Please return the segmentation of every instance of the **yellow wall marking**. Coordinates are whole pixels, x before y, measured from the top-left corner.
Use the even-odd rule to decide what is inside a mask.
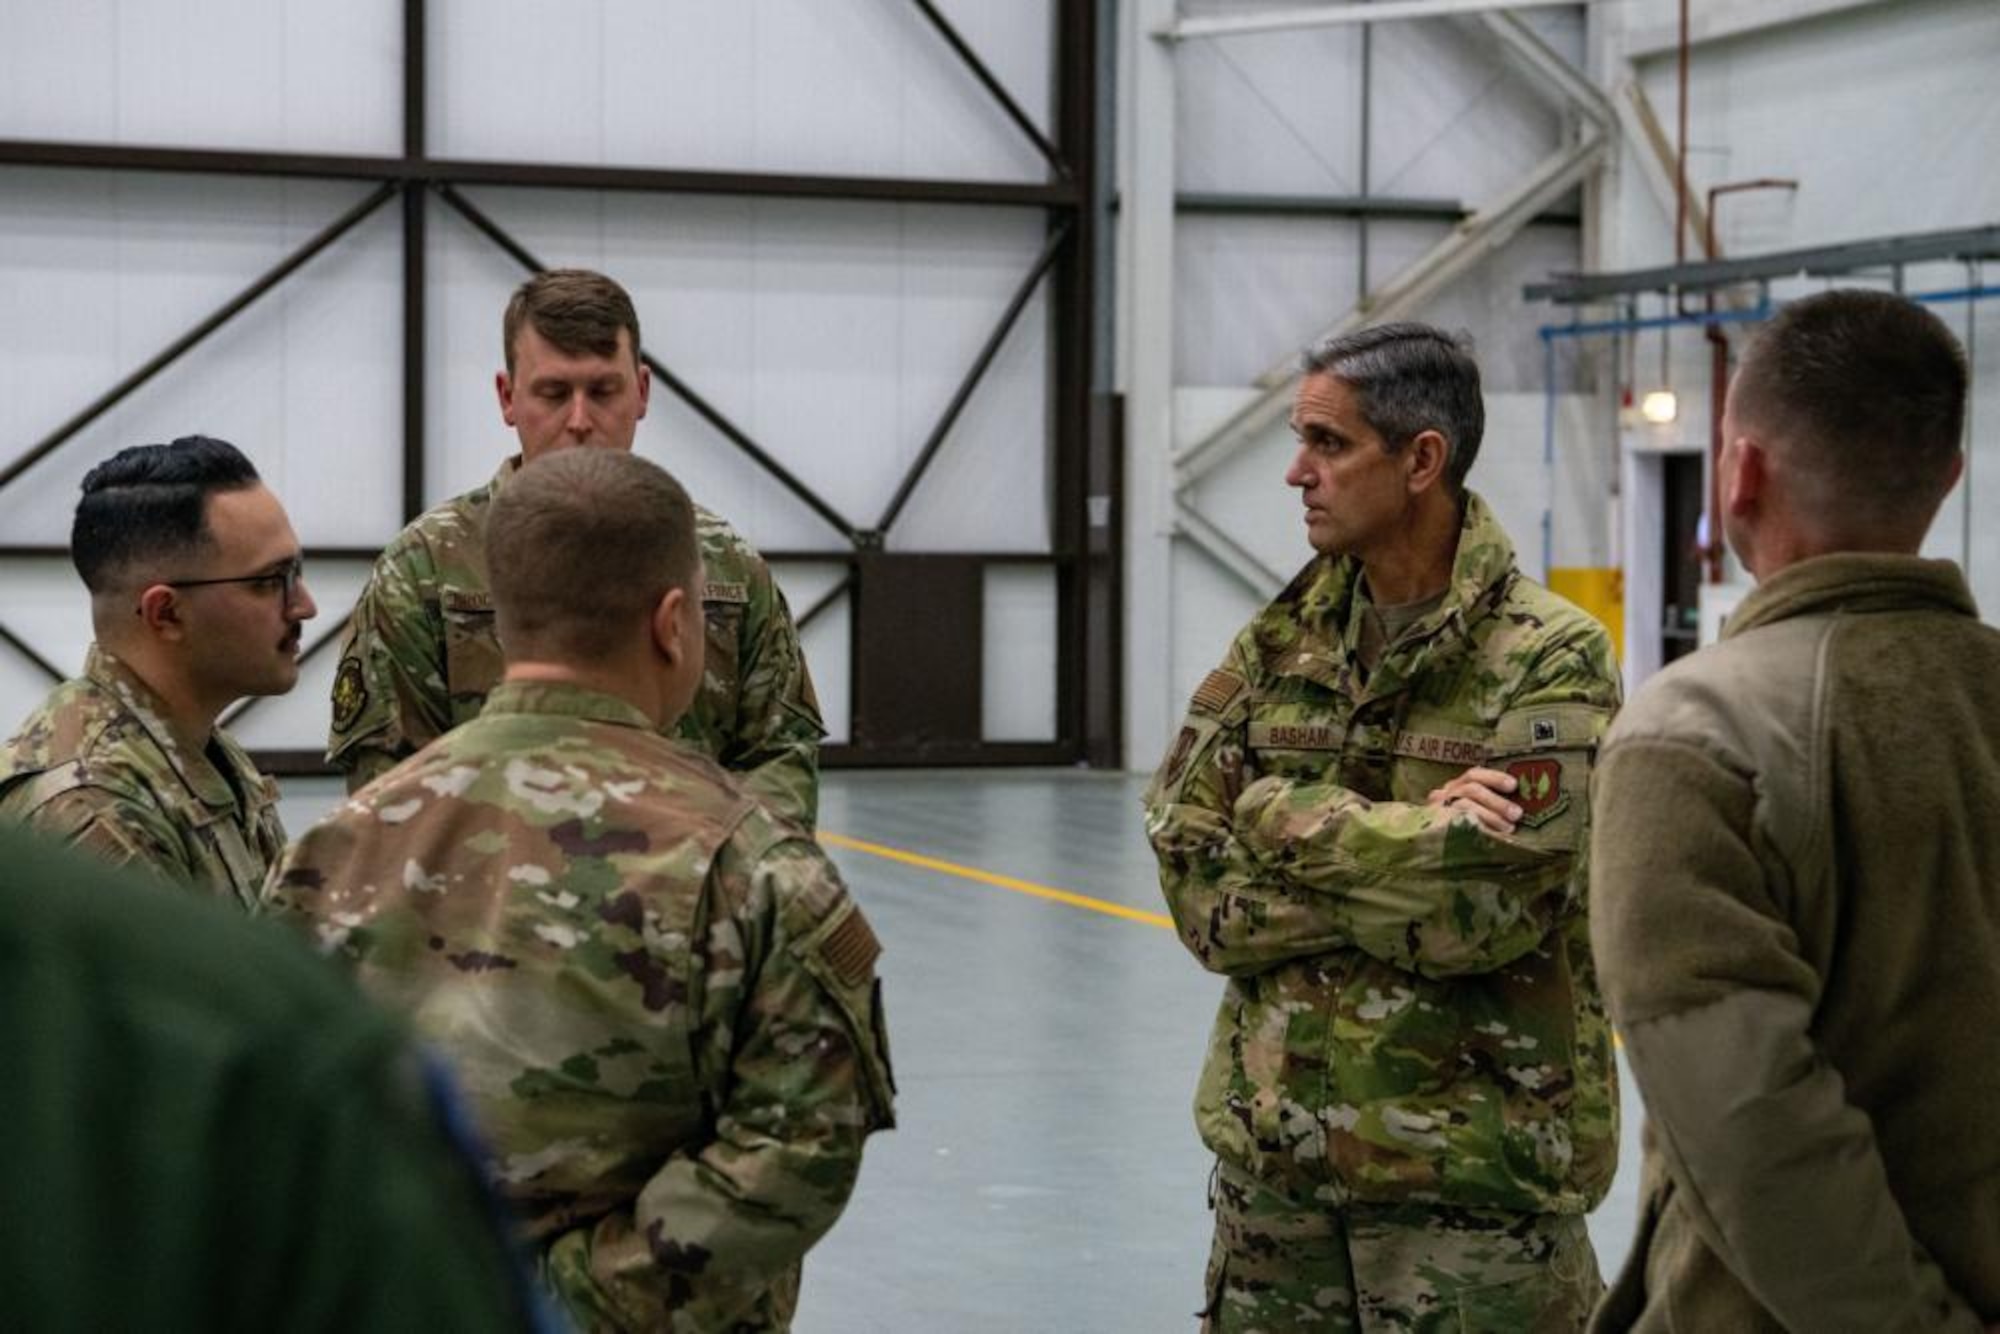
[[[835,847],[860,852],[888,860],[1065,904],[1073,907],[1169,929],[1174,925],[1168,917],[1057,888],[993,873],[820,830],[819,842]]]

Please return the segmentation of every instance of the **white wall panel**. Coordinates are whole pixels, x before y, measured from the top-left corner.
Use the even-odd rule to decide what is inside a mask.
[[[634,293],[649,351],[856,524],[874,525],[1042,243],[1042,220],[1020,211],[603,195],[581,210],[573,196],[531,191],[479,191],[474,201],[550,265],[606,266]],[[897,548],[1047,550],[1046,304],[1039,296],[1019,321],[892,533]],[[432,419],[437,494],[482,482],[511,447],[490,387],[500,356],[499,315],[520,272],[510,259],[442,209],[433,242],[442,298],[431,340],[436,396]],[[683,478],[697,498],[730,519],[761,547],[821,550],[840,541],[829,526],[657,383],[639,446]]]
[[[308,152],[390,154],[401,151],[402,5],[396,0],[351,0],[334,6],[309,0],[203,0],[195,4],[165,4],[152,0],[9,0],[0,10],[0,137]]]
[[[1280,217],[1250,218],[1195,215],[1177,222],[1177,377],[1186,384],[1242,384],[1294,355],[1356,301],[1360,226],[1350,221]],[[1510,392],[1542,389],[1544,372],[1537,328],[1558,313],[1521,302],[1520,287],[1554,269],[1577,266],[1577,232],[1573,227],[1531,226],[1413,317],[1472,332],[1488,390]],[[1449,231],[1444,223],[1374,222],[1367,229],[1371,286],[1378,286],[1418,259]]]
[[[982,739],[989,741],[1054,741],[1058,730],[1056,694],[1058,608],[1055,570],[1048,568],[994,566],[985,570],[982,681]]]
[[[1040,154],[909,4],[825,4],[817,0],[586,0],[557,9],[537,0],[440,0],[431,7],[442,74],[431,111],[440,156],[762,171],[1033,180],[1046,173]],[[943,8],[1031,117],[1045,127],[1051,100],[1050,0],[1003,6],[963,0]],[[523,46],[540,49],[560,77],[522,77]]]
[[[380,349],[397,345],[398,241],[386,216],[377,216],[345,237],[0,493],[0,529],[12,543],[65,542],[79,482],[90,467],[124,446],[199,432],[228,439],[249,453],[279,496],[311,496],[311,506],[294,502],[296,525],[309,543],[348,544],[375,540],[394,526],[396,482],[366,467],[375,440],[396,440],[399,376]],[[221,305],[364,196],[356,185],[35,171],[7,171],[8,207],[0,212],[0,297],[11,311],[35,313],[0,327],[0,453],[11,460]]]

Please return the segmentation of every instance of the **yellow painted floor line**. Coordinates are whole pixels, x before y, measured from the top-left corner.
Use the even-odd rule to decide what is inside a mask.
[[[1172,930],[1172,922],[1166,915],[1135,909],[1121,904],[961,865],[821,830],[818,835],[819,841],[830,846],[864,853],[888,860],[1041,898],[1074,907]]]

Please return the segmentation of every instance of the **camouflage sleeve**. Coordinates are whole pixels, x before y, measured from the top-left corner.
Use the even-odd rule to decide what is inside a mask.
[[[1605,636],[1593,627],[1588,638],[1552,645],[1529,667],[1502,720],[1490,766],[1512,772],[1520,784],[1544,783],[1544,802],[1515,794],[1525,813],[1513,835],[1491,834],[1468,817],[1412,802],[1373,802],[1335,783],[1266,776],[1247,785],[1232,808],[1237,835],[1258,866],[1295,896],[1309,895],[1325,921],[1349,934],[1357,948],[1396,967],[1433,977],[1490,972],[1537,948],[1557,925],[1583,910],[1584,880],[1575,862],[1587,854],[1588,779],[1594,751],[1619,701],[1619,685]],[[1539,720],[1550,728],[1546,745],[1532,749],[1527,728]],[[1518,752],[1510,749],[1510,728],[1519,727]]]
[[[1183,944],[1210,971],[1232,975],[1253,974],[1288,959],[1352,945],[1344,927],[1314,898],[1290,892],[1277,875],[1259,865],[1236,834],[1233,811],[1246,782],[1246,729],[1257,669],[1247,638],[1239,638],[1222,667],[1204,681],[1178,734],[1145,796],[1147,834],[1157,856],[1163,893]]]
[[[348,792],[355,791],[449,729],[449,699],[445,682],[444,627],[436,609],[435,576],[428,553],[420,543],[400,538],[378,558],[348,622],[332,693],[332,717],[327,760],[345,772]]]
[[[63,841],[110,865],[136,867],[183,884],[194,882],[194,874],[187,862],[183,844],[173,827],[151,803],[125,799],[103,788],[70,788],[41,803],[25,816],[24,824]]]
[[[797,630],[784,597],[761,558],[755,562],[739,633],[738,656],[739,668],[738,729],[717,759],[777,812],[810,831],[816,826],[819,746],[825,730]]]
[[[730,849],[717,858],[718,904],[708,928],[709,979],[696,1043],[705,1083],[727,1090],[715,1113],[713,1137],[697,1154],[672,1158],[641,1190],[625,1237],[600,1225],[589,1257],[591,1284],[629,1314],[651,1312],[649,1327],[707,1331],[785,1325],[800,1262],[841,1213],[858,1174],[864,1139],[893,1123],[893,1090],[874,968],[880,945],[819,848],[795,839],[770,849],[748,866]]]

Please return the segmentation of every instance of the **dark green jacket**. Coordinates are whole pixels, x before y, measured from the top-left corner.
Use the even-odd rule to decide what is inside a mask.
[[[0,1198],[0,1325],[27,1334],[131,1330],[212,1332],[507,1331],[533,1327],[520,1277],[471,1165],[440,1125],[440,1104],[398,1027],[358,999],[327,966],[278,931],[212,903],[176,895],[18,830],[0,829],[0,1134],[10,1157]]]

